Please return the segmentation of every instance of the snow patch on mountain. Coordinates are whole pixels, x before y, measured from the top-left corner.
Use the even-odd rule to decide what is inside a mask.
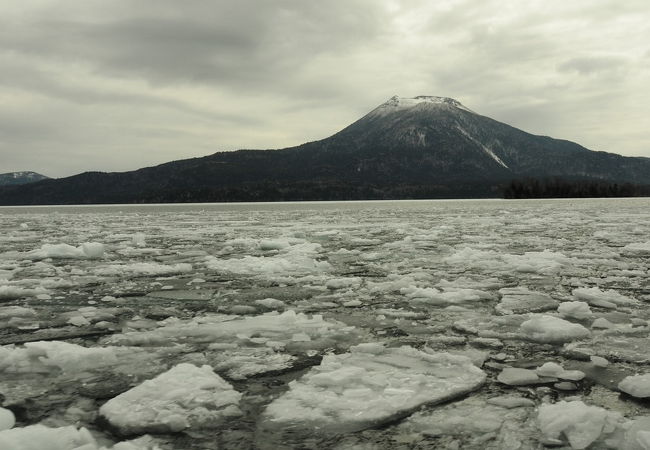
[[[493,159],[499,164],[505,168],[510,169],[493,151],[478,140],[471,136],[468,132],[458,125],[455,127],[466,137],[471,141],[480,147]]]
[[[4,173],[0,174],[0,186],[5,185],[11,185],[24,184],[42,180],[43,179],[47,179],[48,177],[35,172],[29,171],[20,171],[14,172]]]
[[[372,113],[376,115],[383,115],[400,110],[408,109],[422,104],[433,105],[448,105],[468,112],[475,113],[463,105],[458,101],[454,99],[446,97],[430,96],[419,96],[411,98],[401,97],[396,95],[392,97],[373,111]]]

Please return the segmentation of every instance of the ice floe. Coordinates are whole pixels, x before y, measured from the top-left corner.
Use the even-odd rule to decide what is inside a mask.
[[[131,389],[111,399],[100,408],[99,413],[104,418],[123,435],[143,434],[149,432],[165,433],[182,431],[188,428],[198,428],[213,426],[222,421],[241,415],[241,411],[238,406],[242,394],[234,390],[232,386],[220,377],[208,365],[200,367],[184,363],[176,366],[166,372]]]
[[[553,404],[544,404],[539,407],[538,420],[544,443],[551,445],[560,445],[567,440],[572,449],[584,449],[597,441],[601,442],[609,438],[615,438],[614,434],[624,422],[623,416],[619,413],[613,412],[600,407],[587,405],[581,401],[563,401]]]
[[[619,389],[624,392],[632,396],[640,398],[645,398],[650,397],[650,374],[643,374],[639,375],[629,376],[622,380],[618,385]]]
[[[301,378],[289,383],[289,391],[270,403],[263,415],[270,425],[277,427],[295,427],[334,432],[354,431],[378,425],[401,415],[407,414],[423,404],[444,402],[470,392],[484,383],[486,375],[467,358],[443,353],[426,353],[409,347],[385,348],[379,344],[362,344],[352,348],[350,353],[325,356],[320,365],[313,368]]]
[[[537,315],[523,322],[520,327],[525,336],[534,341],[545,343],[562,343],[587,338],[591,336],[590,331],[582,325],[574,323],[549,315]]]

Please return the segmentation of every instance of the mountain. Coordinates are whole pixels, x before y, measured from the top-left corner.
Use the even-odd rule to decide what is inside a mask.
[[[62,179],[46,180],[25,186],[0,188],[0,204],[44,204],[223,201],[318,200],[391,198],[499,197],[505,185],[514,178],[537,177],[562,177],[568,179],[650,184],[650,158],[626,157],[611,153],[591,151],[573,142],[533,135],[473,112],[454,99],[428,96],[405,98],[395,96],[343,130],[325,139],[279,150],[244,150],[216,153],[209,156],[171,162],[157,166],[121,173],[88,172]]]
[[[8,173],[0,174],[0,186],[15,185],[21,185],[31,183],[50,178],[43,175],[35,172],[27,171],[22,171],[20,172],[12,172]]]

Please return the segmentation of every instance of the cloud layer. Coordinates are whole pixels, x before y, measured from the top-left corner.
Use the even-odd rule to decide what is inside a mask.
[[[393,95],[450,95],[478,112],[530,132],[573,140],[592,149],[650,157],[649,94],[646,87],[650,74],[650,5],[645,1],[577,1],[453,0],[432,2],[423,0],[330,0],[326,2],[242,0],[193,0],[180,4],[175,0],[27,0],[0,6],[0,172],[31,169],[52,176],[65,176],[87,170],[128,170],[171,160],[242,148],[280,148],[331,135]]]

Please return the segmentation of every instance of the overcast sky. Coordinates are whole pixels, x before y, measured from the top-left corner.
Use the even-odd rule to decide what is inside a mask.
[[[454,97],[473,110],[529,132],[572,140],[592,149],[650,158],[650,3],[646,0],[404,0],[231,0],[23,0],[2,2],[0,9],[0,172],[32,170],[57,178],[89,170],[122,171],[179,159],[243,148],[281,148],[330,136],[396,94],[401,96],[434,95]]]

